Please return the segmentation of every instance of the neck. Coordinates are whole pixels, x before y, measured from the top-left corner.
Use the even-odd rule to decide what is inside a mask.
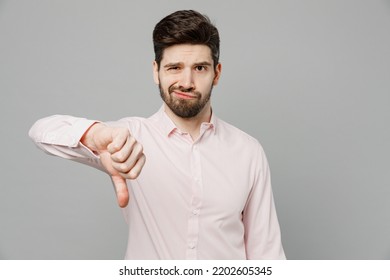
[[[190,134],[193,140],[195,140],[199,137],[200,131],[200,127],[203,122],[209,122],[211,118],[211,107],[209,102],[202,110],[199,114],[194,117],[190,118],[182,118],[173,113],[170,109],[165,103],[164,105],[164,109],[166,113],[175,124],[180,131]]]

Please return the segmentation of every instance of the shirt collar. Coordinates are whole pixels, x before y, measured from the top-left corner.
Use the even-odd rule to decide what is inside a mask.
[[[157,125],[157,127],[161,129],[164,135],[169,136],[175,131],[179,131],[179,130],[174,123],[165,112],[164,107],[164,103],[160,108],[150,119],[154,121]],[[211,116],[210,122],[203,122],[201,125],[200,129],[200,133],[203,134],[203,132],[209,129],[212,129],[214,135],[216,131],[217,118],[213,112]]]

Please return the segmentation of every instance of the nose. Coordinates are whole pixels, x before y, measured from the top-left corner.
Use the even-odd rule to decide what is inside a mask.
[[[187,89],[193,89],[194,87],[193,74],[191,70],[192,69],[184,69],[186,70],[182,71],[179,82],[178,83],[179,87],[181,87]]]

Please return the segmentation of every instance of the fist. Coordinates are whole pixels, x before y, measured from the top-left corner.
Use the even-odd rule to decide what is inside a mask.
[[[129,195],[126,182],[126,179],[136,179],[140,173],[145,163],[146,158],[144,154],[142,145],[132,136],[127,128],[117,127],[109,127],[99,123],[92,125],[81,140],[81,142],[100,156],[102,165],[110,175],[114,185],[119,206],[123,207],[127,206],[129,199]]]

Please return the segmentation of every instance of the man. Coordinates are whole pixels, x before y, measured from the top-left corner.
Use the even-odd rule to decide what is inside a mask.
[[[124,208],[125,216],[129,226],[129,234],[126,258],[131,259],[284,259],[279,226],[275,210],[270,181],[269,167],[261,145],[252,137],[217,118],[211,108],[210,98],[213,86],[217,84],[222,71],[219,61],[219,33],[207,17],[191,10],[174,12],[163,19],[154,27],[153,36],[155,56],[153,75],[164,103],[160,110],[150,118],[129,117],[115,122],[104,123],[68,116],[54,116],[38,120],[30,130],[30,136],[40,148],[52,154],[87,164],[102,170],[110,175],[114,184],[119,205]]]

